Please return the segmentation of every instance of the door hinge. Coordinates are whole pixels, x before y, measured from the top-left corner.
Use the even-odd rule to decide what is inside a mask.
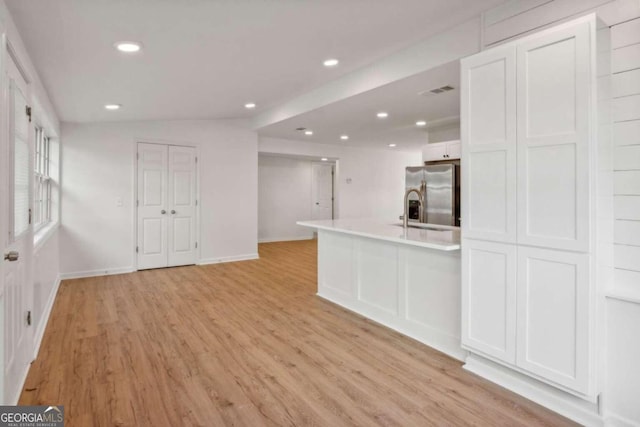
[[[195,203],[196,207],[198,205],[198,201],[196,198]]]
[[[27,116],[28,116],[30,123],[32,120],[32,108],[30,106],[26,106],[26,111],[25,111]]]
[[[136,156],[136,158],[139,159],[139,154],[137,151]]]
[[[28,311],[27,314],[27,319],[26,317],[27,325],[30,326],[31,326],[32,322],[32,316],[31,311]]]
[[[198,244],[199,243],[195,242],[195,248],[198,248]]]
[[[32,222],[32,210],[30,207],[28,210],[28,224],[30,225]]]
[[[136,253],[140,252],[139,251],[139,247],[137,245],[136,247]]]
[[[136,200],[136,205],[138,208],[139,204],[139,200]]]
[[[198,158],[196,155],[195,159],[195,163],[198,163]]]

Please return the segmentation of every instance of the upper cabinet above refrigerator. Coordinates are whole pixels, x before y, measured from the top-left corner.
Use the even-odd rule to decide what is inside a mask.
[[[454,141],[450,141],[426,144],[422,149],[423,161],[425,162],[460,159],[461,145],[459,139]]]

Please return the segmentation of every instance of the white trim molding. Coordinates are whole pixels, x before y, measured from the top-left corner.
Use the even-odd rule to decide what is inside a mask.
[[[638,425],[637,421],[635,421],[613,414],[607,414],[604,418],[604,427],[637,427]]]
[[[256,253],[252,253],[254,254],[249,254],[232,256],[212,258],[207,258],[199,260],[196,265],[205,265],[222,263],[242,261],[255,260],[259,259],[259,255]]]
[[[469,353],[463,368],[481,377],[499,385],[574,421],[586,426],[601,427],[605,425],[599,412],[597,403],[591,403],[543,383],[525,375],[504,367],[473,353]]]
[[[37,358],[47,324],[59,289],[62,280],[60,275],[58,275],[46,305],[42,314],[41,319],[34,334],[34,354],[33,356],[34,360]]]
[[[92,270],[73,272],[63,273],[62,272],[60,276],[62,280],[74,279],[101,276],[113,275],[131,273],[136,270],[132,267],[120,267],[118,268],[105,269],[97,270]]]
[[[314,236],[298,236],[296,237],[290,237],[274,238],[260,239],[259,238],[258,243],[271,243],[278,242],[297,241],[310,240],[314,240],[317,238]]]

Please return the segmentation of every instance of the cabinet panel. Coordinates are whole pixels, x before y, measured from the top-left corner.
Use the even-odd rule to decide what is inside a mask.
[[[356,242],[357,248],[356,273],[358,293],[358,300],[374,308],[380,309],[390,314],[398,315],[398,250],[396,246],[374,240],[364,239]]]
[[[447,143],[447,158],[450,159],[460,159],[461,155],[461,143],[459,142],[451,142]]]
[[[518,105],[517,112],[518,152],[518,243],[561,249],[589,251],[588,226],[590,217],[589,202],[589,97],[593,87],[590,52],[588,25],[584,24],[531,39],[519,45],[517,51]]]
[[[508,181],[507,177],[509,168],[505,151],[486,151],[470,153],[468,157],[467,166],[469,170],[469,175],[473,177],[468,184],[470,186],[468,199],[469,207],[469,213],[465,218],[469,230],[488,232],[505,235],[508,233],[507,218],[509,214],[506,197]]]
[[[462,155],[461,165],[462,185],[462,230],[465,237],[469,238],[516,243],[516,81],[515,47],[506,47],[493,49],[463,60],[462,65],[462,103],[461,107]]]
[[[535,146],[526,149],[526,155],[528,159],[526,181],[527,185],[525,191],[529,194],[526,215],[528,219],[527,228],[527,235],[555,239],[575,240],[577,236],[577,228],[576,196],[578,183],[576,178],[576,148],[574,144],[563,144],[559,145]]]
[[[589,379],[589,297],[590,291],[589,268],[589,255],[519,246],[518,250],[517,333],[517,364],[522,368],[558,384],[582,393],[588,393]]]
[[[464,239],[462,248],[462,342],[467,347],[512,364],[515,364],[516,302],[516,247],[512,245],[470,240]]]
[[[435,143],[431,144],[427,144],[423,149],[423,161],[435,161],[442,160],[446,159],[446,154],[447,152],[445,143]]]
[[[352,266],[354,261],[353,254],[353,239],[346,235],[331,233],[320,230],[318,241],[318,294],[325,297],[329,294],[338,294],[342,297],[354,297],[352,283],[353,276],[352,271]]]

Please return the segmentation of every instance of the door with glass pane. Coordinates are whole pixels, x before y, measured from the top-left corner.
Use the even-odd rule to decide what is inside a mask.
[[[5,324],[4,331],[4,402],[13,404],[17,401],[24,376],[32,359],[32,330],[30,326],[30,314],[32,298],[30,271],[30,257],[33,247],[33,237],[31,223],[31,197],[32,151],[30,142],[31,126],[27,107],[28,87],[25,79],[10,57],[6,64],[9,83],[9,107],[8,111],[9,143],[9,163],[8,168],[9,196],[9,226],[8,241],[4,246],[3,276],[5,284],[3,297],[4,319]]]

